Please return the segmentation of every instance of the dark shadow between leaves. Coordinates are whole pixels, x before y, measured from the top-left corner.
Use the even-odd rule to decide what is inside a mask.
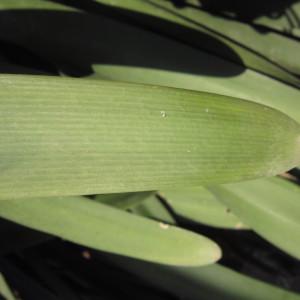
[[[31,247],[36,245],[47,241],[53,238],[52,236],[36,231],[30,229],[25,227],[9,221],[2,218],[0,218],[0,235],[5,238],[5,242],[1,243],[0,252],[0,256],[10,253],[21,251],[27,247]]]
[[[171,2],[178,8],[190,7],[192,8],[199,9],[199,8],[234,19],[244,22],[252,22],[256,19],[264,16],[275,20],[279,18],[285,14],[288,18],[287,10],[292,14],[299,26],[300,24],[300,17],[293,10],[292,5],[299,2],[299,0],[283,0],[263,1],[257,0],[247,1],[225,0],[198,0],[196,4],[191,4],[185,0],[163,0],[166,1]]]
[[[135,11],[101,3],[95,0],[53,0],[50,2],[55,2],[73,7],[82,11],[85,11],[98,16],[105,15],[129,24],[137,26],[161,35],[191,46],[202,51],[206,51],[224,59],[229,62],[244,66],[276,79],[297,87],[299,86],[299,78],[295,76],[284,66],[262,52],[255,49],[255,47],[248,46],[217,29],[207,25],[201,18],[191,17],[175,7],[167,6],[162,2],[150,0],[142,0],[149,8],[166,15],[166,18],[159,18],[153,17],[151,13],[138,13]],[[242,51],[237,55],[233,55],[225,49],[217,45],[209,39],[206,40],[201,38],[202,34],[208,35],[215,40],[224,41],[227,47],[231,48],[231,46],[237,47],[238,51]],[[259,34],[270,32],[271,30],[263,26],[253,25]],[[170,17],[184,23],[180,25],[176,22],[165,21]]]
[[[0,41],[0,72],[8,74],[20,74],[43,75],[58,75],[56,68],[49,63],[50,62],[45,61],[37,55],[33,53],[25,48],[18,46],[13,43],[9,43]]]
[[[0,12],[0,24],[1,28],[0,39],[7,44],[17,45],[36,55],[39,67],[42,61],[47,62],[45,70],[53,70],[52,66],[66,74],[79,77],[93,74],[93,65],[115,65],[139,67],[160,70],[165,70],[190,74],[227,77],[238,75],[244,71],[241,60],[235,52],[218,40],[202,33],[196,32],[199,39],[206,43],[210,43],[225,52],[239,63],[233,64],[165,37],[133,27],[127,24],[118,22],[107,17],[92,15],[84,13],[47,10],[8,10]],[[169,26],[172,31],[181,30],[181,27],[170,22],[159,20]],[[196,34],[192,30],[188,30],[186,34]]]

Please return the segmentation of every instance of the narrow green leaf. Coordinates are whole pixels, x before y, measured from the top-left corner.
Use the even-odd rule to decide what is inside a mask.
[[[147,192],[129,193],[107,194],[101,194],[97,195],[92,199],[94,200],[101,203],[116,207],[122,209],[127,209],[137,205],[144,201],[148,198],[155,194],[154,193],[154,192],[149,191],[151,192],[145,191]]]
[[[276,17],[269,15],[263,14],[258,16],[253,22],[256,25],[263,26],[266,28],[281,32],[286,35],[289,35],[293,37],[300,37],[299,23],[300,9],[300,2],[296,1],[282,3],[288,7],[282,7],[277,13]]]
[[[130,211],[135,214],[148,218],[156,220],[161,221],[168,224],[176,224],[176,221],[173,216],[162,203],[155,195],[153,195],[148,198],[138,205],[131,208]]]
[[[1,162],[0,187],[1,199],[25,197],[96,194],[170,189],[175,186],[224,183],[278,174],[299,164],[299,139],[300,127],[296,122],[276,110],[250,102],[218,95],[163,87],[101,81],[40,76],[0,75],[1,146],[0,150]]]
[[[176,189],[168,191],[163,191],[159,193],[167,202],[172,208],[177,215],[184,218],[211,226],[234,229],[240,229],[247,228],[227,207],[218,201],[212,193],[203,187],[193,187],[188,189]]]
[[[10,289],[3,275],[0,272],[0,297],[2,296],[4,300],[13,300],[17,299],[13,296],[13,294]]]
[[[126,209],[135,214],[148,218],[163,222],[169,224],[176,224],[176,222],[171,214],[156,196],[155,192],[136,192],[134,193],[105,194],[97,195],[92,199],[98,202],[105,204],[122,209]]]
[[[203,265],[215,262],[220,256],[220,249],[215,243],[204,237],[191,232],[133,215],[118,209],[98,203],[83,197],[67,197],[65,198],[41,198],[4,201],[0,201],[0,216],[4,218],[34,229],[55,235],[67,240],[99,250],[159,263],[175,265]]]
[[[0,7],[0,8],[4,10],[7,9],[22,9],[26,10],[33,9],[42,9],[40,10],[49,9],[56,9],[70,11],[70,10],[75,11],[77,11],[77,9],[68,6],[63,4],[59,3],[59,1],[54,1],[50,0],[46,1],[42,0],[27,0],[19,1],[1,0]]]
[[[176,222],[171,214],[156,196],[155,192],[137,192],[133,193],[106,194],[97,195],[92,199],[98,202],[119,208],[128,210],[133,213],[141,216],[163,222],[169,224],[176,224]]]
[[[268,299],[277,300],[299,300],[300,296],[291,292],[285,290],[241,274],[226,267],[215,264],[211,266],[187,268],[182,267],[178,268],[174,267],[167,267],[156,264],[151,264],[115,256],[111,257],[106,257],[114,264],[132,273],[145,280],[150,285],[166,291],[178,298],[189,300],[195,300],[200,298],[202,300],[222,299],[227,300],[264,300]]]
[[[209,189],[243,221],[259,234],[266,239],[283,250],[299,259],[300,257],[300,190],[298,186],[281,178],[270,178],[243,182],[235,184],[229,184],[221,186],[212,187]]]

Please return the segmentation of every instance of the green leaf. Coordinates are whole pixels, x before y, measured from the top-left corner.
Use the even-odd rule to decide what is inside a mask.
[[[277,300],[300,300],[300,295],[293,293],[241,274],[226,267],[215,264],[210,266],[189,268],[183,267],[178,268],[174,267],[169,267],[156,264],[145,263],[139,261],[115,256],[111,257],[107,257],[112,263],[141,278],[151,286],[164,290],[179,299],[194,300],[199,299],[200,294],[202,300],[217,300],[221,299],[226,300],[264,300],[268,299]]]
[[[3,275],[0,272],[0,298],[1,296],[5,299],[3,300],[15,300],[15,298],[12,293],[10,288],[6,282],[6,281]]]
[[[178,72],[172,72],[164,70],[155,70],[148,68],[131,67],[110,65],[102,65],[98,64],[94,66],[96,73],[92,78],[99,79],[105,79],[152,84],[158,84],[171,87],[182,88],[221,94],[241,98],[272,107],[283,112],[300,123],[300,92],[296,89],[272,79],[249,70],[236,77],[228,79],[228,78],[208,77],[201,75],[195,75]],[[186,51],[185,54],[189,56],[192,61],[196,54],[191,51]],[[150,59],[155,57],[149,54]],[[212,59],[212,57],[207,56],[207,59]],[[221,65],[226,69],[226,64]],[[198,56],[202,55],[199,51]],[[215,61],[220,62],[216,58]]]
[[[0,199],[27,197],[96,194],[169,189],[174,186],[190,186],[202,184],[223,183],[274,175],[289,169],[299,164],[299,139],[300,127],[296,122],[276,110],[250,102],[218,95],[156,86],[151,86],[104,81],[35,76],[0,75],[0,109],[1,149]]]
[[[260,15],[252,22],[256,25],[263,26],[268,29],[273,29],[271,30],[279,31],[286,35],[289,35],[293,37],[300,37],[299,24],[298,20],[300,15],[300,3],[297,1],[293,1],[289,3],[287,2],[283,3],[288,7],[281,7],[277,13],[275,18],[271,15]]]
[[[101,203],[116,207],[122,209],[127,209],[137,205],[144,201],[153,195],[154,195],[154,192],[149,191],[151,192],[145,191],[147,192],[129,193],[107,194],[101,194],[97,195],[92,199],[94,200]]]
[[[247,228],[227,207],[218,201],[212,193],[203,187],[194,187],[187,189],[176,189],[167,191],[163,191],[159,193],[167,202],[178,216],[197,222],[211,226],[234,229],[240,229]]]
[[[215,243],[204,237],[191,232],[133,215],[118,209],[98,203],[83,197],[49,198],[22,199],[0,202],[0,216],[30,228],[55,235],[67,240],[99,250],[159,263],[175,265],[203,265],[215,262],[220,256],[220,249]]]
[[[129,211],[137,215],[163,222],[169,224],[177,224],[173,217],[170,213],[156,196],[154,192],[135,192],[131,193],[107,194],[96,195],[93,200],[101,203]]]
[[[176,224],[176,222],[171,214],[156,196],[154,192],[136,192],[132,193],[106,194],[96,195],[92,200],[115,207],[127,210],[135,214],[148,218],[163,222],[169,224]]]
[[[300,204],[299,200],[300,194],[300,190],[298,186],[281,178],[270,178],[213,187],[209,187],[211,191],[243,221],[264,238],[296,258],[300,259]]]
[[[0,8],[4,10],[5,9],[56,9],[69,11],[71,10],[73,11],[77,11],[77,9],[69,7],[65,5],[61,4],[57,1],[57,3],[54,2],[56,1],[48,0],[50,1],[38,0],[34,0],[18,1],[2,0],[0,4]]]
[[[155,195],[152,195],[141,203],[131,208],[130,211],[134,213],[135,214],[148,218],[156,220],[161,221],[168,224],[176,224],[176,221],[173,216],[162,203]]]

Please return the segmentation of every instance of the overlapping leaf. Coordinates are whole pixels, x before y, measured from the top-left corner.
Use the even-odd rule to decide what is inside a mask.
[[[161,221],[167,224],[176,224],[176,221],[173,215],[159,199],[154,195],[151,196],[138,205],[134,206],[129,210],[135,214],[148,218]]]
[[[55,235],[67,240],[99,250],[159,263],[175,265],[203,265],[215,262],[220,258],[220,249],[216,244],[203,236],[161,223],[145,219],[111,207],[101,204],[83,197],[42,198],[0,201],[0,216],[7,219],[37,230]]]
[[[133,193],[106,194],[97,195],[92,199],[101,203],[127,210],[135,214],[140,215],[144,217],[156,220],[161,221],[167,224],[175,224],[176,222],[173,217],[170,213],[156,196],[154,192],[137,192]]]
[[[146,191],[146,192],[129,193],[109,194],[103,194],[97,195],[93,198],[95,201],[122,209],[128,209],[138,205],[150,198],[154,195],[154,192],[149,191],[151,192]]]
[[[269,241],[288,253],[300,259],[300,204],[299,200],[300,194],[300,190],[298,186],[283,179],[279,178],[270,178],[231,184],[211,188],[209,189],[243,221],[259,234]]]
[[[193,185],[229,182],[278,174],[299,164],[299,125],[285,115],[275,110],[250,102],[218,95],[156,86],[149,86],[114,82],[34,76],[0,75],[0,92],[1,166],[0,183],[1,199],[7,199],[25,197],[73,195],[157,190],[179,185]]]
[[[220,203],[210,191],[202,187],[195,187],[187,189],[176,189],[168,191],[163,191],[159,193],[167,202],[177,215],[183,218],[193,221],[217,227],[237,229],[246,228],[246,225],[241,222],[226,206]]]

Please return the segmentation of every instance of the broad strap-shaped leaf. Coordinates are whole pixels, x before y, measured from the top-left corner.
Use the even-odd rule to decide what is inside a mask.
[[[212,193],[203,187],[190,187],[192,188],[177,189],[158,192],[167,202],[178,216],[182,217],[189,220],[217,227],[235,229],[240,229],[247,228],[227,207],[218,201]]]
[[[264,238],[288,253],[299,259],[300,255],[300,190],[298,186],[281,178],[270,178],[218,186],[209,189],[243,221]]]
[[[245,99],[275,108],[285,113],[300,123],[300,104],[299,100],[300,94],[299,90],[274,80],[255,72],[248,70],[238,76],[229,78],[208,77],[203,75],[186,74],[182,72],[174,72],[163,70],[156,70],[147,68],[131,67],[101,64],[94,65],[96,73],[92,78],[98,79],[104,79],[125,81],[152,84],[158,84],[166,86],[211,92]],[[193,53],[187,50],[185,54],[190,54],[193,58]],[[206,58],[213,58],[208,56]]]
[[[114,264],[139,277],[146,281],[152,286],[160,288],[170,293],[175,297],[190,300],[202,299],[205,300],[217,299],[232,300],[264,300],[268,299],[277,300],[300,300],[300,295],[293,293],[241,274],[226,267],[215,264],[211,266],[187,268],[166,267],[156,264],[151,264],[115,256],[111,257],[106,257]]]
[[[157,190],[163,190],[176,185],[187,186],[224,183],[278,174],[299,164],[299,155],[300,145],[299,138],[300,128],[297,123],[285,115],[273,109],[250,102],[219,95],[164,87],[80,79],[59,78],[43,76],[0,75],[0,117],[1,141],[0,151],[1,161],[0,186],[1,199],[27,197],[93,194]]]
[[[203,265],[215,262],[220,258],[220,249],[214,242],[200,235],[158,222],[149,220],[94,201],[83,197],[59,197],[57,198],[46,198],[22,199],[0,202],[0,216],[4,218],[33,229],[52,234],[67,240],[96,249],[135,258],[164,264],[177,265]]]

